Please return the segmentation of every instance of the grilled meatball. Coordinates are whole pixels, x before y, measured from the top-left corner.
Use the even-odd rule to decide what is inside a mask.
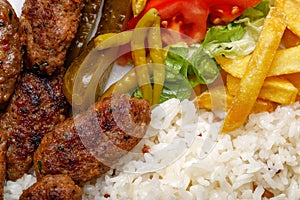
[[[7,137],[7,174],[9,179],[15,180],[23,176],[23,175],[32,165],[32,158],[34,152],[40,143],[43,136],[54,128],[55,125],[63,121],[68,111],[68,105],[63,94],[62,87],[62,81],[63,71],[50,77],[40,77],[32,73],[26,71],[22,76],[20,82],[5,113],[0,118],[0,128]]]
[[[47,174],[67,174],[77,183],[83,183],[95,177],[98,177],[108,171],[113,164],[118,161],[119,158],[127,153],[138,143],[145,133],[150,120],[150,107],[148,101],[131,98],[125,95],[114,95],[96,103],[85,112],[74,116],[56,127],[53,131],[45,135],[41,143],[34,156],[34,167],[38,180],[43,176]]]
[[[24,62],[27,68],[33,70],[37,73],[45,73],[50,75],[59,67],[63,66],[67,50],[75,36],[80,19],[80,12],[83,6],[84,0],[26,0],[23,6],[22,13],[20,19],[23,40],[25,45],[25,50]]]
[[[19,21],[12,7],[7,0],[1,0],[0,3],[0,107],[3,107],[4,105],[9,99],[14,90],[17,79],[19,76],[21,68],[21,59],[22,61],[21,52],[21,46],[19,34]]]
[[[5,181],[6,173],[6,148],[7,141],[6,136],[0,129],[0,200],[4,199],[3,198]]]
[[[65,175],[47,175],[40,180],[42,181],[37,182],[27,189],[23,191],[22,195],[20,196],[20,200],[74,200],[81,200],[82,198],[82,191],[80,187],[76,185],[75,184],[74,182],[69,176]]]

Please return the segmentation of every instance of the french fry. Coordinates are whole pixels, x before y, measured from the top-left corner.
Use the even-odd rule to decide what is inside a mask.
[[[300,45],[297,45],[299,46],[288,48],[289,49],[278,50],[276,54],[276,56],[273,61],[272,66],[269,71],[268,74],[268,76],[275,76],[300,72],[300,66],[299,68],[300,62]]]
[[[267,112],[271,112],[275,110],[276,105],[272,102],[267,100],[257,99],[252,109],[251,113],[256,113]]]
[[[298,73],[288,74],[281,77],[287,78],[285,79],[289,80],[300,92],[300,72]]]
[[[274,58],[268,73],[267,76],[275,76],[300,72],[300,45],[286,49],[282,49],[277,51]],[[242,78],[245,72],[250,59],[251,55],[250,55],[237,59],[231,59],[223,57],[217,57],[216,60],[223,70],[235,77],[240,78]]]
[[[300,45],[300,37],[298,36],[288,29],[285,30],[282,40],[283,38],[283,42],[286,48],[294,47]]]
[[[297,93],[296,101],[300,101],[300,73],[293,73],[295,74],[290,74],[282,76],[283,77],[290,81],[298,90],[298,95]]]
[[[298,91],[298,89],[291,83],[287,80],[282,78],[276,77],[269,77],[264,83],[259,95],[260,98],[265,99],[281,104],[286,105],[291,104],[295,102]]]
[[[229,94],[235,96],[237,94],[239,87],[240,83],[240,79],[233,76],[229,74],[228,74],[226,78],[226,84],[228,91]]]
[[[300,6],[300,1],[298,0],[275,0],[274,5],[280,9],[284,12],[287,18],[287,25],[290,30],[294,33],[300,37],[300,20],[299,16]]]
[[[275,55],[286,27],[286,21],[285,16],[277,7],[272,7],[268,15],[265,20],[263,28],[256,47],[250,58],[247,68],[241,80],[238,92],[234,98],[230,108],[224,120],[223,126],[221,132],[226,133],[234,130],[244,124],[253,107],[255,103],[268,72],[270,68]]]
[[[217,86],[213,88],[204,92],[200,95],[195,98],[194,102],[196,107],[199,109],[204,108],[202,109],[215,110],[228,110],[232,102],[233,98],[233,96],[229,94],[225,86]]]
[[[229,74],[237,78],[242,78],[246,70],[247,65],[249,62],[251,55],[246,55],[248,56],[241,57],[234,59],[223,57],[224,56],[219,56],[215,57],[216,61],[224,71],[225,71]]]
[[[285,105],[291,104],[295,102],[297,96],[298,90],[291,82],[286,79],[282,77],[269,77],[265,79],[265,80],[258,96],[258,98],[259,98],[271,101],[277,103]],[[240,79],[237,78],[230,75],[228,75],[227,78],[227,83],[228,93],[231,95],[235,95],[237,94],[240,82]]]
[[[194,101],[195,106],[199,109],[216,110],[225,110],[227,111],[229,109],[234,97],[227,92],[229,91],[225,88],[220,86],[218,86],[204,92],[200,95],[195,98]],[[255,103],[251,112],[251,113],[270,112],[274,111],[275,106],[272,102],[264,100],[258,99],[257,99]]]

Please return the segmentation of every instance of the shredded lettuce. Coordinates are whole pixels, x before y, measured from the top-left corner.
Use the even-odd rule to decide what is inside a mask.
[[[209,84],[215,81],[219,75],[220,71],[220,68],[215,61],[215,60],[208,55],[201,46],[175,46],[170,47],[168,51],[167,56],[165,60],[165,81],[162,93],[160,99],[160,103],[172,98],[176,98],[182,100],[190,98],[193,92],[193,87],[199,84]],[[142,92],[138,89],[134,92],[133,96],[137,98],[142,98]]]
[[[245,18],[249,18],[251,22],[259,19],[264,18],[266,17],[270,9],[271,2],[267,0],[262,0],[259,4],[252,8],[249,8],[244,11],[240,18],[241,19]]]
[[[229,42],[233,42],[241,39],[245,33],[245,31],[241,24],[231,23],[226,26],[213,26],[207,31],[205,39],[202,44],[202,45],[206,46],[205,45],[211,42],[217,41],[220,43]]]
[[[270,2],[267,0],[262,0],[258,5],[253,8],[249,8],[244,11],[243,15],[233,22],[225,26],[213,26],[209,29],[205,38],[203,44],[204,49],[213,57],[220,56],[225,56],[229,58],[236,58],[242,56],[248,55],[253,51],[255,47],[263,25],[265,17],[268,13],[270,8]]]
[[[178,47],[174,46],[169,49],[165,62],[166,68],[166,81],[169,82],[179,81],[177,80],[180,76],[189,81],[190,85],[193,87],[199,84],[209,84],[213,82],[217,77],[219,75],[220,69],[215,60],[208,55],[201,46],[185,48],[186,47]],[[189,78],[192,76],[193,78]]]

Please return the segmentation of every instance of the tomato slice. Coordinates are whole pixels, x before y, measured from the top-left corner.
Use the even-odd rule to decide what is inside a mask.
[[[206,5],[210,8],[209,13],[210,11],[209,20],[210,22],[215,25],[225,25],[229,23],[241,15],[246,8],[252,7],[258,4],[261,0],[249,0],[245,1],[237,0],[204,0],[206,1]]]
[[[204,39],[207,29],[207,18],[212,23],[218,25],[223,25],[229,23],[242,14],[242,13],[246,8],[255,6],[255,5],[262,0],[149,0],[143,12],[138,16],[130,20],[127,26],[127,30],[134,28],[140,18],[151,8],[156,8],[158,11],[161,18],[161,26],[165,28],[177,31],[188,36],[198,42]]]
[[[203,2],[198,0],[192,0],[188,1],[184,0],[151,0],[147,2],[146,7],[142,13],[138,16],[130,20],[127,26],[126,30],[133,29],[140,18],[151,8],[156,8],[158,11],[161,18],[161,25],[162,27],[182,33],[196,41],[200,41],[200,40],[204,39],[207,28],[207,24],[206,20],[209,14],[209,10]]]
[[[199,0],[189,1],[185,1],[179,0],[181,1],[170,1],[173,3],[158,6],[157,8],[161,17],[162,25],[165,28],[177,31],[190,37],[197,41],[204,39],[207,29],[207,21],[201,19],[207,19],[209,12],[208,8]]]

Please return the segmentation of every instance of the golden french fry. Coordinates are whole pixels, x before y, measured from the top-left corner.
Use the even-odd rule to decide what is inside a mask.
[[[296,101],[300,101],[300,73],[295,73],[293,74],[283,75],[282,77],[286,78],[288,80],[298,89],[298,93],[296,99]]]
[[[267,78],[266,78],[260,91],[258,98],[264,99],[267,100],[284,105],[294,103],[298,92],[298,90],[291,82],[286,79],[282,77],[269,77]],[[227,83],[228,93],[231,95],[236,95],[238,91],[240,82],[240,79],[237,78],[230,75],[228,75],[227,78]]]
[[[282,40],[283,39],[284,46],[287,48],[294,47],[300,45],[300,37],[298,36],[288,29],[285,30]]]
[[[200,95],[196,97],[194,101],[195,105],[198,109],[217,110],[225,110],[227,111],[229,109],[234,97],[228,93],[228,91],[226,88],[219,86],[216,87],[211,89],[204,92]],[[266,112],[270,112],[274,111],[275,106],[272,102],[264,100],[258,99],[257,99],[255,103],[251,112],[252,113]]]
[[[238,78],[242,78],[246,70],[247,65],[249,62],[251,55],[246,55],[248,56],[241,57],[234,59],[228,58],[221,56],[219,56],[215,57],[216,61],[224,71],[233,76]]]
[[[240,79],[233,76],[229,74],[226,77],[226,84],[228,91],[229,94],[234,96],[235,95],[237,94],[239,87],[240,83]]]
[[[272,66],[269,71],[268,74],[268,76],[275,76],[300,72],[299,63],[300,65],[300,45],[297,46],[277,51],[276,56],[273,61]]]
[[[300,91],[300,72],[298,73],[296,73],[284,75],[282,77],[286,78],[288,80]]]
[[[284,12],[287,18],[287,25],[290,30],[294,33],[300,37],[300,20],[299,16],[300,6],[300,1],[298,0],[275,0],[274,5],[280,9]]]
[[[295,102],[298,91],[298,89],[290,82],[286,79],[277,77],[270,77],[265,80],[265,81],[259,95],[260,98],[265,99],[281,104],[286,105],[291,104]]]
[[[275,110],[276,105],[270,101],[266,100],[257,99],[251,111],[251,113],[269,112],[271,112]]]
[[[300,45],[286,49],[282,49],[277,51],[274,58],[268,73],[267,76],[275,76],[294,73],[300,72]],[[223,70],[235,77],[240,78],[242,78],[245,72],[250,59],[250,58],[253,55],[249,55],[238,59],[231,59],[223,57],[217,57],[216,60]]]
[[[265,20],[263,28],[256,47],[250,58],[246,71],[241,80],[238,92],[234,98],[230,108],[225,118],[221,132],[226,133],[234,130],[244,124],[254,105],[259,94],[261,88],[263,84],[271,65],[281,40],[283,34],[286,27],[286,21],[285,16],[277,7],[272,7],[268,15]]]
[[[197,96],[194,101],[196,107],[199,109],[204,108],[202,109],[215,110],[228,110],[232,102],[233,98],[233,96],[228,94],[227,89],[223,86],[217,86],[215,87],[210,89],[202,93],[200,94],[202,95]]]

